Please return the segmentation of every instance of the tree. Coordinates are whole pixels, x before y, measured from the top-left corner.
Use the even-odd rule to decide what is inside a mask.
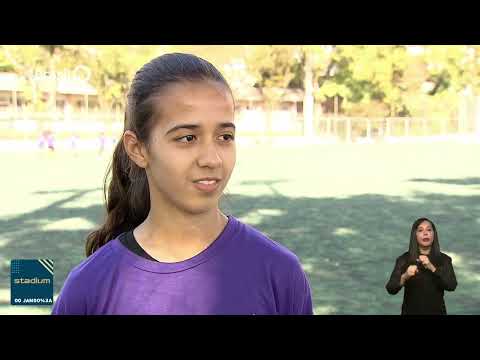
[[[404,72],[408,65],[408,57],[405,46],[378,46],[370,45],[368,46],[341,46],[339,52],[344,60],[344,70],[346,73],[345,84],[351,89],[351,100],[354,102],[362,101],[367,103],[373,100],[377,100],[387,104],[390,108],[390,116],[396,116],[402,109],[402,94],[404,90],[401,80]]]
[[[267,127],[269,134],[271,131],[273,110],[284,94],[284,89],[289,88],[296,75],[296,70],[295,65],[298,60],[298,47],[275,45],[269,45],[267,46],[256,46],[247,48],[245,53],[246,59],[247,70],[253,77],[255,83],[254,86],[262,89],[263,94],[269,110],[267,116]]]
[[[37,83],[37,74],[41,71],[46,72],[45,63],[46,63],[45,52],[39,45],[25,45],[21,46],[15,45],[0,46],[0,52],[5,60],[6,66],[9,71],[12,71],[18,75],[24,77],[26,81],[24,88],[23,98],[26,103],[25,106],[32,106],[38,110],[41,110],[41,101],[39,101],[39,93]]]
[[[63,54],[64,46],[62,45],[40,45],[41,48],[46,51],[48,60],[48,72],[50,81],[49,82],[49,88],[50,92],[49,101],[49,107],[51,111],[56,111],[56,101],[57,83],[57,79],[56,64],[62,57],[65,58],[67,54]]]
[[[319,101],[323,101],[328,97],[333,97],[336,101],[339,95],[344,97],[345,93],[345,87],[332,80],[336,72],[337,66],[337,62],[335,57],[336,51],[336,45],[324,45],[320,46],[302,46],[301,49],[303,57],[303,69],[304,77],[303,86],[305,95],[303,111],[304,115],[304,135],[309,136],[313,135],[314,113],[314,106],[315,100]]]
[[[432,88],[429,93],[434,99],[437,105],[435,110],[440,110],[444,113],[449,113],[450,117],[454,117],[458,119],[458,126],[461,132],[466,130],[470,119],[464,109],[468,102],[474,100],[480,86],[479,52],[480,46],[456,46],[426,46],[423,55],[423,59],[426,63],[429,74],[429,80],[432,84]],[[461,110],[459,114],[454,111]]]
[[[100,95],[99,98],[100,107],[106,109],[110,109],[124,106],[126,96],[128,87],[136,72],[140,67],[149,61],[154,57],[163,53],[166,48],[159,46],[143,46],[137,45],[133,46],[104,45],[100,46],[81,47],[83,64],[89,67],[91,71],[90,83],[96,88]]]
[[[249,71],[255,78],[255,86],[259,88],[288,88],[295,75],[295,70],[294,66],[297,58],[297,49],[291,46],[275,45],[269,45],[267,46],[253,46],[248,48],[245,53],[247,67]]]

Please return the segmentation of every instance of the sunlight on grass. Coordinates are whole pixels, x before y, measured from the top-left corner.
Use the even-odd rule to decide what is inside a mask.
[[[309,278],[316,314],[399,314],[403,295],[389,296],[384,286],[392,270],[395,258],[408,249],[408,240],[412,221],[421,216],[430,217],[435,223],[440,236],[442,250],[452,257],[459,287],[452,293],[446,294],[448,313],[453,314],[480,314],[478,303],[480,296],[480,243],[478,237],[480,222],[480,168],[476,164],[480,155],[480,145],[426,144],[397,145],[379,144],[371,146],[326,145],[283,148],[265,145],[238,149],[238,161],[225,196],[226,212],[253,226],[296,254]],[[55,260],[54,292],[59,291],[69,271],[84,258],[85,235],[102,220],[104,210],[102,187],[108,158],[100,159],[93,153],[81,153],[76,157],[60,152],[43,157],[38,154],[5,154],[0,152],[0,161],[5,169],[11,169],[0,190],[3,205],[0,209],[0,290],[0,308],[0,313],[50,313],[49,307],[10,306],[10,260],[23,257],[34,258],[49,257]]]
[[[51,222],[47,219],[43,219],[45,218],[41,219],[28,219],[24,220],[24,223],[29,225],[33,225],[40,226],[47,225]]]
[[[0,304],[5,304],[5,303],[9,304],[10,302],[10,289],[0,289]]]
[[[472,271],[471,267],[479,263],[469,259],[468,263],[465,258],[457,253],[444,251],[443,252],[452,258],[452,262],[454,269],[457,273],[457,277],[459,276],[463,276],[469,281],[474,281],[472,282],[480,281],[480,274]]]
[[[318,306],[314,308],[314,314],[317,315],[328,315],[333,314],[338,310],[333,306]]]
[[[471,280],[480,282],[480,274],[475,273],[471,272],[467,272],[465,275]]]
[[[240,218],[240,222],[241,221],[245,222],[251,225],[256,225],[262,222],[266,217],[279,216],[284,215],[285,211],[278,209],[257,209]]]
[[[460,267],[464,266],[464,261],[462,256],[453,252],[445,251],[441,251],[452,258],[452,263],[454,267]]]
[[[343,228],[341,227],[334,230],[333,234],[339,236],[343,236],[354,235],[358,233],[358,232],[352,229],[348,228]]]
[[[81,229],[83,230],[87,230],[91,229],[96,226],[94,223],[83,218],[67,218],[69,219],[64,219],[49,223],[41,227],[41,231],[62,230],[77,230]]]
[[[0,247],[6,246],[8,244],[12,241],[12,239],[2,238],[0,238]]]
[[[354,248],[350,247],[347,249],[350,253],[355,254],[360,254],[364,252],[364,250],[360,248]]]
[[[284,215],[285,212],[279,209],[258,209],[257,211],[260,215],[267,216],[279,216]]]
[[[103,206],[104,203],[103,192],[99,190],[95,191],[88,192],[84,194],[79,198],[61,205],[60,208],[63,209],[70,209],[87,208],[93,205],[99,205]]]
[[[308,264],[302,264],[302,266],[303,270],[307,273],[311,273],[313,270],[313,266],[314,265],[306,263]]]

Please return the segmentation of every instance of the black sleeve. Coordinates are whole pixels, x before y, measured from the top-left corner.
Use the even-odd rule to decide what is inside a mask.
[[[441,265],[437,267],[434,273],[437,280],[437,285],[444,290],[450,291],[454,291],[457,285],[457,282],[453,267],[451,257],[445,257],[445,259]]]
[[[402,287],[400,284],[400,280],[404,266],[405,262],[402,258],[403,257],[399,257],[396,261],[395,266],[392,272],[390,279],[386,285],[386,288],[389,294],[395,295],[396,294],[400,291]]]

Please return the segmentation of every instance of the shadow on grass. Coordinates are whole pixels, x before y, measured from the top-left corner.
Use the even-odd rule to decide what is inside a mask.
[[[417,193],[414,201],[401,198],[370,194],[341,198],[291,198],[277,195],[263,196],[228,195],[224,211],[249,223],[298,255],[310,280],[316,313],[351,314],[399,314],[402,300],[402,292],[395,296],[388,295],[384,287],[397,257],[407,250],[410,226],[417,217],[427,216],[437,224],[442,250],[452,254],[459,284],[456,292],[446,294],[447,310],[452,314],[479,314],[478,299],[480,295],[480,261],[476,260],[480,249],[477,232],[480,226],[480,196],[466,197],[427,193]],[[45,229],[44,225],[79,217],[95,225],[103,220],[103,205],[99,204],[83,207],[75,207],[75,202],[83,196],[99,188],[74,192],[48,206],[6,221],[0,221],[1,236],[8,241],[0,245],[0,253],[3,261],[0,270],[0,291],[9,291],[10,285],[9,265],[12,258],[50,258],[54,260],[55,272],[54,292],[58,293],[69,271],[84,258],[85,237],[92,228],[73,229],[51,228]],[[73,202],[73,207],[65,208],[61,206]]]
[[[353,314],[399,314],[403,291],[396,296],[387,295],[385,287],[397,257],[407,250],[411,225],[417,217],[426,216],[437,224],[442,251],[452,254],[459,285],[455,293],[446,293],[446,302],[449,313],[464,314],[480,313],[478,302],[480,295],[480,261],[476,260],[480,247],[478,232],[480,225],[480,196],[465,197],[426,193],[416,193],[414,202],[402,198],[370,194],[341,198],[289,198],[273,196],[248,197],[241,195],[230,195],[225,210],[245,220],[275,240],[285,245],[299,256],[311,282],[315,306],[318,313]]]
[[[245,185],[249,186],[248,185],[252,186],[259,185],[267,186],[270,190],[275,196],[283,197],[283,196],[275,187],[276,184],[284,183],[290,181],[286,179],[278,179],[276,180],[252,180],[244,181],[240,182],[240,185],[245,186]]]
[[[5,293],[10,291],[10,260],[15,259],[24,259],[47,258],[54,260],[54,293],[58,293],[69,271],[84,258],[84,241],[87,235],[92,229],[89,225],[99,223],[102,219],[104,210],[102,205],[93,205],[85,207],[75,207],[74,203],[89,193],[102,189],[89,189],[83,190],[37,192],[37,194],[64,193],[69,194],[62,199],[54,202],[47,206],[7,220],[0,220],[0,234],[4,240],[0,245],[0,290],[3,295],[0,299],[0,306],[10,302]],[[51,225],[68,219],[86,220],[84,225],[79,228],[69,229],[68,223],[51,228]],[[64,205],[70,205],[66,209]]]
[[[98,188],[94,189],[82,190],[81,192],[77,189],[60,190],[42,191],[36,191],[31,194],[40,195],[58,194],[63,193],[75,193],[75,195],[82,196],[86,194],[87,193],[95,191],[103,191],[103,188]]]
[[[470,177],[472,178],[456,179],[427,179],[417,178],[411,179],[408,181],[415,182],[423,182],[438,183],[442,184],[463,185],[480,185],[480,178],[474,177]]]

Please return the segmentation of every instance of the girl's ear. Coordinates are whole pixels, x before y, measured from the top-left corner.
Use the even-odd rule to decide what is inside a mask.
[[[133,131],[127,130],[123,136],[123,145],[129,158],[138,166],[142,168],[146,168],[148,164],[148,155],[144,144],[139,141],[136,135]]]

